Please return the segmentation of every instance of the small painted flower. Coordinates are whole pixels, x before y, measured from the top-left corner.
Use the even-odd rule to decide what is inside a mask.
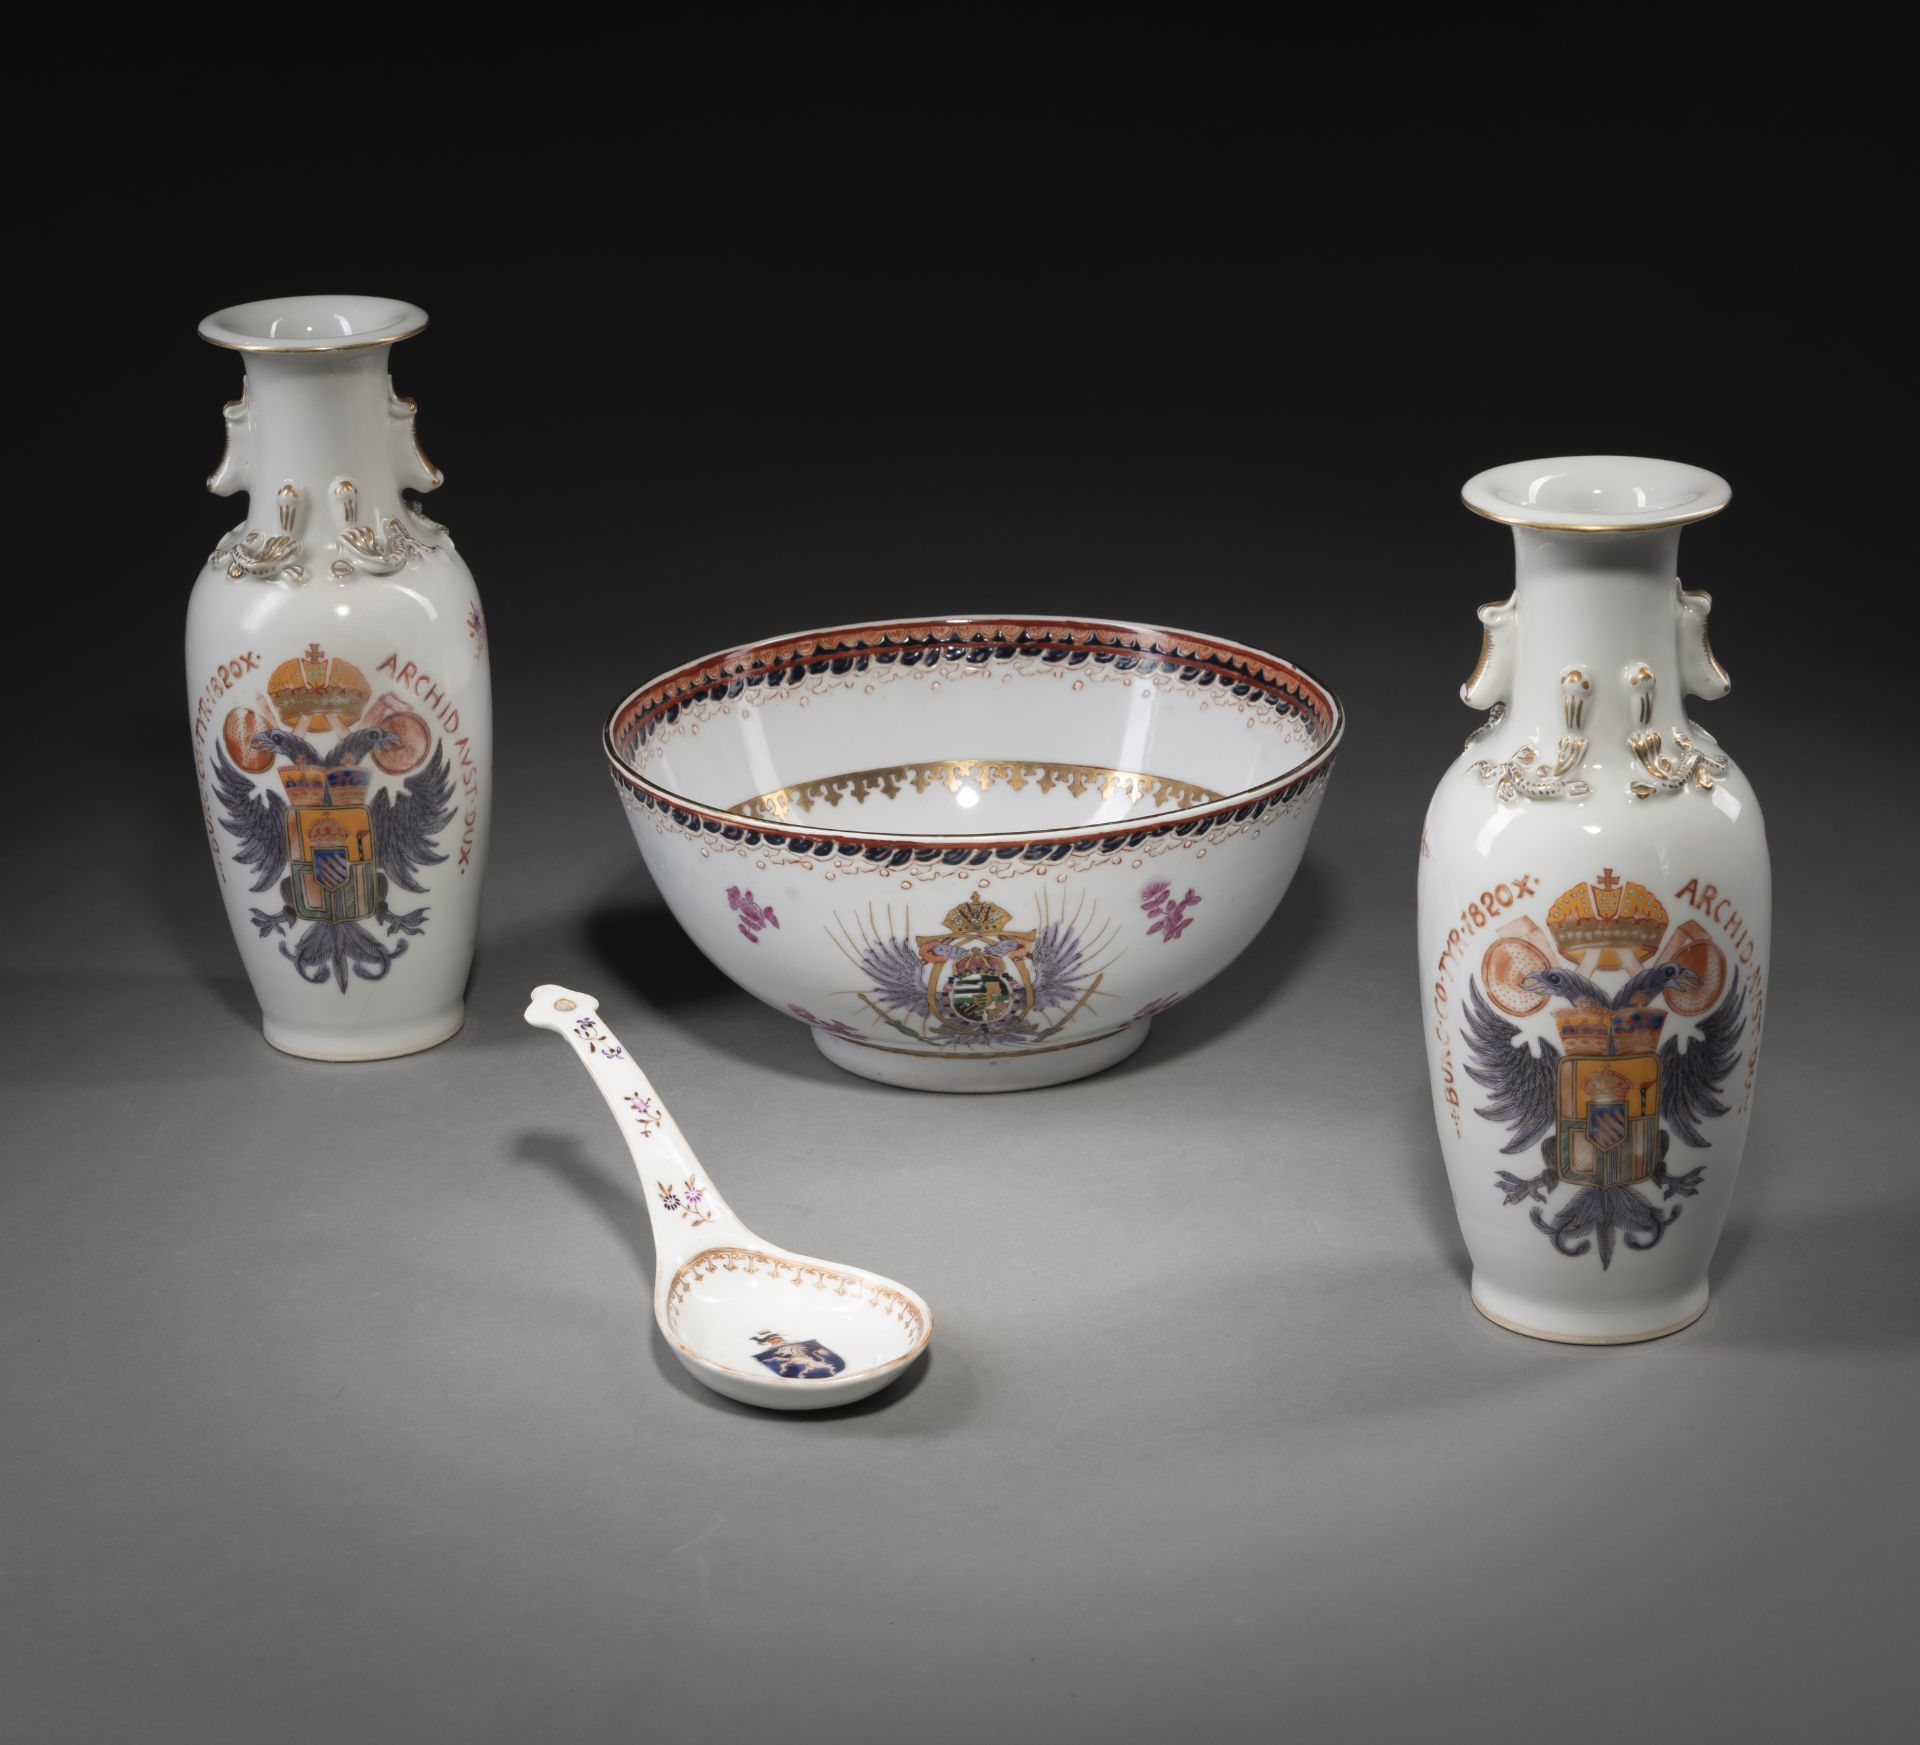
[[[768,926],[778,929],[781,923],[771,906],[763,906],[756,901],[750,888],[744,891],[737,887],[729,887],[727,893],[729,907],[740,916],[739,932],[752,943],[758,943],[758,934]]]
[[[790,1003],[788,1009],[793,1015],[812,1026],[846,1038],[860,1039],[860,1033],[857,1028],[839,1019],[822,1019],[798,1004]]]
[[[1144,1020],[1153,1017],[1177,1004],[1183,997],[1179,992],[1154,999],[1141,1007],[1134,1015],[1134,1021]]]
[[[624,1058],[624,1051],[622,1047],[616,1044],[608,1043],[601,1047],[599,1051],[605,1058],[615,1059]]]
[[[663,1210],[679,1213],[682,1219],[697,1227],[717,1222],[715,1214],[703,1210],[706,1191],[701,1185],[697,1176],[689,1176],[681,1187],[674,1187],[664,1182],[657,1182],[656,1186]]]
[[[1140,906],[1146,914],[1157,918],[1147,930],[1150,936],[1159,935],[1168,944],[1178,938],[1193,924],[1187,912],[1202,900],[1191,887],[1177,900],[1172,897],[1170,882],[1155,879],[1142,889]]]
[[[1183,907],[1177,906],[1169,909],[1163,917],[1148,929],[1149,935],[1158,934],[1169,943],[1179,938],[1192,924],[1192,918],[1186,915]]]

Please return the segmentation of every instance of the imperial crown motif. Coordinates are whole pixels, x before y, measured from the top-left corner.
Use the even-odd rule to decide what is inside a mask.
[[[1608,1069],[1603,1069],[1587,1079],[1585,1088],[1590,1102],[1604,1104],[1625,1104],[1635,1088],[1623,1075]]]
[[[1630,952],[1643,964],[1655,954],[1667,929],[1668,915],[1659,900],[1643,885],[1623,881],[1607,867],[1595,880],[1574,886],[1559,897],[1548,911],[1547,926],[1564,958],[1576,964],[1593,957],[1589,967],[1604,970],[1624,968],[1623,952]]]
[[[975,898],[958,905],[944,917],[947,935],[922,937],[921,942],[923,949],[950,936],[997,936],[1007,929],[1011,918],[1008,911],[986,900]]]
[[[371,687],[359,669],[342,659],[329,659],[317,643],[311,644],[300,658],[283,661],[270,675],[267,688],[270,701],[287,727],[298,728],[304,718],[308,732],[323,732],[336,727],[343,731],[359,719],[371,696]]]
[[[1566,1055],[1573,1057],[1650,1055],[1656,1053],[1666,1012],[1646,1010],[1590,1010],[1572,1008],[1552,1014]]]

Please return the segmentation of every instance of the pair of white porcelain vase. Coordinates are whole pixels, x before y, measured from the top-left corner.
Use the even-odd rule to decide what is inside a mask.
[[[266,1040],[289,1054],[333,1061],[381,1059],[434,1046],[459,1030],[475,943],[490,821],[491,706],[485,620],[477,588],[447,529],[425,515],[417,499],[442,481],[416,442],[414,402],[394,394],[388,370],[391,346],[426,326],[422,310],[382,298],[313,296],[234,306],[202,322],[202,337],[245,358],[244,391],[225,406],[226,452],[207,485],[216,494],[246,493],[249,511],[205,560],[190,602],[186,641],[188,696],[204,826],[227,910],[262,1012]]]
[[[1521,463],[1477,475],[1463,489],[1467,507],[1514,528],[1515,590],[1481,609],[1482,652],[1461,696],[1489,712],[1435,790],[1420,843],[1418,944],[1433,1105],[1481,1312],[1516,1331],[1574,1343],[1632,1342],[1677,1331],[1705,1311],[1708,1267],[1725,1219],[1752,1109],[1768,986],[1772,883],[1763,816],[1745,775],[1687,712],[1687,698],[1718,699],[1730,686],[1708,640],[1709,595],[1682,586],[1676,568],[1681,529],[1720,512],[1732,495],[1724,480],[1694,468],[1630,457],[1577,457]]]
[[[1746,1133],[1765,1007],[1770,893],[1764,826],[1745,778],[1685,708],[1728,689],[1707,639],[1708,598],[1677,580],[1679,530],[1722,509],[1731,493],[1715,475],[1655,460],[1587,456],[1502,467],[1468,482],[1467,506],[1515,529],[1515,591],[1481,610],[1483,652],[1462,696],[1489,714],[1438,786],[1420,842],[1419,921],[1422,996],[1435,1112],[1482,1312],[1519,1332],[1582,1343],[1650,1339],[1697,1318]],[[188,612],[189,703],[205,829],[233,928],[275,1048],[324,1061],[376,1060],[434,1046],[461,1026],[491,820],[491,714],[485,620],[471,572],[416,497],[441,483],[387,374],[391,346],[426,325],[413,305],[339,296],[282,299],[221,310],[200,332],[246,358],[245,391],[226,407],[227,451],[208,488],[248,494],[249,512],[206,560]],[[1096,1044],[1039,1051],[980,1080],[991,1089],[1052,1082],[1124,1059],[1156,1013],[1219,970],[1272,912],[1299,856],[1339,737],[1339,707],[1285,663],[1200,636],[1091,622],[942,620],[905,637],[886,629],[876,661],[958,662],[1115,672],[1131,687],[1124,716],[1199,722],[1227,693],[1274,691],[1277,721],[1304,721],[1302,798],[1269,817],[1240,778],[1195,787],[1186,813],[1153,813],[1148,778],[1072,765],[1095,808],[1066,856],[1028,823],[1021,841],[981,851],[982,884],[1030,861],[1054,881],[1119,880],[1209,903],[1232,940],[1182,966],[1179,995],[1144,985]],[[689,811],[702,859],[688,890],[667,893],[716,964],[742,979],[705,933],[759,947],[792,909],[725,884],[704,858],[715,841],[753,855],[769,891],[779,863],[887,875],[906,892],[947,871],[956,851],[880,854],[872,842],[817,843],[726,812],[708,821]],[[883,1048],[842,1020],[823,1039],[868,1077],[961,1088],[932,1046]],[[936,1017],[952,926],[920,941],[899,1001],[916,1009],[931,960]],[[966,946],[969,964],[1048,943],[1004,919]],[[1146,861],[1164,848],[1197,865],[1213,846],[1207,896]],[[632,821],[643,850],[661,833],[666,792]],[[1140,924],[1163,945],[1187,929],[1165,920],[1166,899]],[[854,659],[839,644],[818,658],[834,676]],[[920,1032],[886,1010],[893,1044]],[[828,1022],[787,998],[784,1007],[817,1029]],[[1284,798],[1291,767],[1266,782]]]

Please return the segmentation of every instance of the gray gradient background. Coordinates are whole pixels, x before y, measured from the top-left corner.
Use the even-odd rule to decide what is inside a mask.
[[[530,301],[497,266],[498,222],[443,197],[422,219],[445,254],[344,276],[427,305],[434,325],[395,359],[489,610],[499,723],[492,872],[467,1029],[424,1057],[326,1069],[269,1051],[204,859],[181,700],[178,627],[197,560],[232,514],[198,495],[238,367],[191,336],[204,310],[316,275],[228,273],[204,250],[157,255],[133,353],[64,359],[56,414],[95,462],[65,486],[99,542],[136,527],[112,612],[77,591],[14,664],[40,669],[92,751],[38,764],[7,861],[0,1260],[0,1718],[31,1741],[627,1740],[637,1736],[1019,1738],[1885,1739],[1909,1717],[1920,1303],[1908,955],[1916,828],[1897,758],[1911,683],[1869,665],[1897,547],[1884,518],[1836,519],[1832,483],[1885,428],[1869,397],[1888,334],[1872,261],[1838,220],[1764,229],[1735,203],[1645,255],[1483,233],[1449,200],[1258,208],[1168,173],[1102,200],[1080,140],[1015,211],[955,169],[914,192],[833,181],[728,201],[577,183],[541,233],[563,239]],[[1353,725],[1304,867],[1276,921],[1234,968],[1107,1076],[1032,1096],[949,1100],[881,1090],[830,1069],[803,1031],[710,973],[654,896],[597,758],[602,711],[651,672],[741,636],[902,610],[1075,610],[1213,629],[1303,660],[1343,693]],[[1559,1349],[1505,1334],[1476,1316],[1430,1117],[1413,952],[1414,849],[1429,789],[1472,720],[1453,695],[1478,643],[1471,607],[1507,589],[1509,540],[1456,505],[1459,480],[1494,461],[1585,449],[1669,454],[1728,474],[1734,507],[1682,543],[1737,689],[1709,718],[1756,782],[1771,819],[1778,907],[1764,1081],[1706,1318],[1671,1340],[1624,1350]],[[941,1321],[931,1358],[876,1402],[813,1420],[756,1414],[693,1385],[652,1330],[648,1220],[620,1142],[576,1065],[518,1016],[539,980],[594,990],[750,1223],[785,1244],[882,1268],[925,1292]],[[614,196],[645,205],[640,269],[590,220]],[[100,194],[108,221],[136,222],[139,184]],[[49,653],[102,659],[77,691]]]

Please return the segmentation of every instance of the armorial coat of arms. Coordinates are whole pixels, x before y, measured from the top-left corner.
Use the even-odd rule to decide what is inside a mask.
[[[1018,1047],[1052,1038],[1082,1012],[1100,989],[1102,960],[1111,944],[1111,929],[1096,928],[1091,908],[1083,903],[1068,916],[1051,916],[1043,903],[1031,929],[1014,928],[1009,911],[978,895],[956,905],[944,916],[944,932],[895,934],[874,917],[838,939],[843,951],[871,982],[858,996],[872,1015],[892,1029],[932,1047],[980,1045]]]
[[[427,925],[429,908],[395,909],[394,890],[425,896],[420,870],[445,861],[434,838],[454,819],[452,772],[429,724],[392,694],[369,706],[372,689],[359,669],[315,646],[275,668],[258,709],[231,712],[213,764],[224,829],[239,842],[233,859],[256,875],[250,889],[263,892],[277,883],[283,906],[250,911],[261,938],[286,935],[302,921],[305,929],[279,949],[303,979],[319,986],[332,979],[344,994],[350,977],[380,981]],[[279,792],[255,784],[278,759]],[[375,776],[403,778],[397,792]]]
[[[1670,1172],[1667,1153],[1674,1133],[1690,1148],[1710,1147],[1702,1124],[1728,1112],[1720,1093],[1740,1057],[1745,1001],[1738,971],[1698,923],[1690,920],[1669,933],[1667,911],[1649,890],[1606,871],[1560,895],[1548,913],[1545,931],[1525,916],[1503,926],[1483,955],[1478,982],[1470,977],[1465,1012],[1469,1075],[1492,1095],[1475,1113],[1512,1129],[1507,1155],[1538,1146],[1544,1167],[1532,1177],[1498,1170],[1495,1185],[1509,1206],[1532,1201],[1531,1220],[1559,1253],[1575,1258],[1597,1246],[1602,1269],[1610,1266],[1618,1240],[1635,1251],[1653,1248],[1683,1208],[1665,1203],[1698,1194],[1706,1166]],[[1520,1025],[1558,1000],[1550,1015],[1557,1041]],[[1675,1015],[1697,1025],[1689,1041],[1662,1032]],[[1563,1186],[1572,1197],[1551,1217],[1545,1210]]]

